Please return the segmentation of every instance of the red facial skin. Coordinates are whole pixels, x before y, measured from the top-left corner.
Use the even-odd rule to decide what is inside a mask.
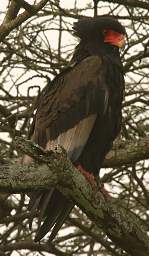
[[[107,30],[105,33],[105,35],[104,42],[107,43],[114,45],[120,48],[124,46],[125,42],[125,35],[112,30]]]

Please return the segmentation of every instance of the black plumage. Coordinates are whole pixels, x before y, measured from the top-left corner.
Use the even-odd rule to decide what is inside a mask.
[[[107,31],[114,31],[121,35],[125,35],[125,29],[118,21],[109,17],[98,17],[96,18],[88,18],[78,21],[74,26],[74,33],[80,38],[80,42],[76,48],[72,59],[68,68],[61,72],[52,82],[51,87],[47,86],[41,94],[37,109],[34,132],[32,139],[41,146],[46,149],[59,144],[65,148],[72,162],[80,165],[87,171],[96,176],[97,175],[105,157],[112,145],[113,141],[119,133],[121,126],[121,112],[124,86],[123,71],[119,53],[119,49],[116,43],[105,43],[104,41]],[[30,196],[30,202],[29,209],[31,212],[30,224],[32,221],[32,216],[37,208],[39,211],[39,227],[35,241],[39,240],[53,227],[49,240],[53,239],[72,209],[74,204],[63,196],[58,190],[49,188],[49,191],[44,193],[35,193]],[[24,157],[24,163],[28,163],[31,161],[28,157]]]

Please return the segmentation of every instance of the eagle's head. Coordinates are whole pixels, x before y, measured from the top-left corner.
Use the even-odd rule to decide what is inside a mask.
[[[73,30],[74,28],[74,34],[82,40],[88,40],[86,41],[97,39],[95,40],[99,40],[100,43],[106,43],[117,46],[119,48],[123,46],[125,41],[126,32],[124,27],[115,18],[104,16],[99,16],[95,18],[83,18],[78,21],[79,22],[74,23]]]

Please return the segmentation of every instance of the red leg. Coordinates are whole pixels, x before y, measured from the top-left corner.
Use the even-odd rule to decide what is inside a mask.
[[[79,170],[89,183],[93,186],[97,186],[97,183],[94,175],[90,173],[83,168],[81,164],[75,164],[75,167]],[[101,193],[106,197],[104,198],[110,199],[111,197],[110,193],[104,188],[104,184],[102,184],[102,186],[100,188]]]
[[[93,186],[97,185],[94,175],[85,170],[80,164],[75,164],[76,168],[84,175],[82,176],[86,176],[85,177],[89,183]]]

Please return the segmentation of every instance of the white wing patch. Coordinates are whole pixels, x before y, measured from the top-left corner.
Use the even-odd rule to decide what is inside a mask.
[[[86,143],[93,128],[96,118],[97,114],[93,114],[85,118],[78,123],[77,125],[63,133],[59,135],[56,139],[51,141],[49,140],[46,146],[46,149],[50,149],[55,147],[58,145],[60,145],[67,151],[68,155],[73,162],[77,160],[81,153]]]

